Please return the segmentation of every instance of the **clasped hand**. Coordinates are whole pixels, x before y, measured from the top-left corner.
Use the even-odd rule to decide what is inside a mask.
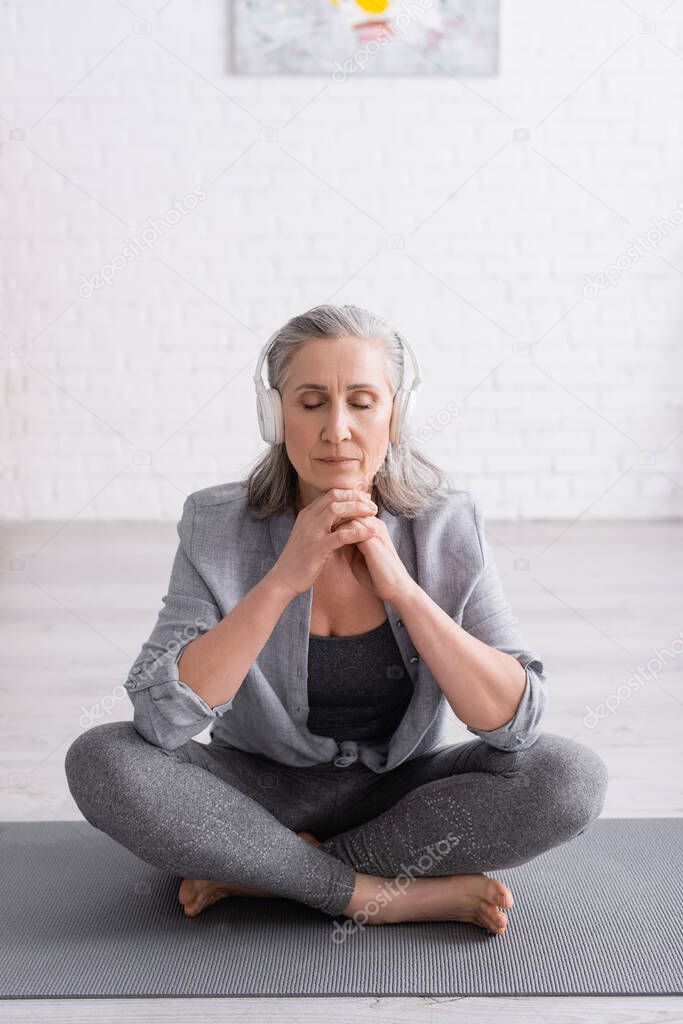
[[[355,577],[362,586],[375,596],[384,601],[394,602],[415,583],[399,557],[385,524],[373,514],[354,520],[363,524],[367,537],[351,545],[352,550],[349,560],[350,567]]]

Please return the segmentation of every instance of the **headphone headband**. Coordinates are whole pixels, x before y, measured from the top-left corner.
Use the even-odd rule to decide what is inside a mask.
[[[280,331],[279,327],[271,336],[262,349],[257,364],[253,379],[256,386],[257,392],[264,389],[264,382],[262,376],[262,366],[272,345]],[[414,376],[410,389],[411,393],[417,391],[422,381],[420,370],[420,366],[416,354],[406,338],[397,332],[396,335],[403,346],[408,350],[413,364]],[[404,361],[401,385],[400,383],[399,387],[404,389],[405,383],[405,359]]]

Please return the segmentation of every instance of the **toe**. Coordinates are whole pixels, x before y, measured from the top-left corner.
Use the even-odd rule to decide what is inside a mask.
[[[501,933],[505,929],[507,922],[506,915],[497,909],[497,907],[487,901],[483,901],[480,911],[483,919],[487,927],[494,933]]]
[[[498,880],[492,879],[488,885],[485,897],[488,901],[500,907],[510,908],[514,905],[514,900],[511,892],[508,887]]]

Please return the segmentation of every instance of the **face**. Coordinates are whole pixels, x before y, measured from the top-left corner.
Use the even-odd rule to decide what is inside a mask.
[[[347,336],[335,339],[312,339],[298,349],[290,364],[289,373],[281,394],[283,408],[285,444],[288,456],[298,475],[299,496],[297,511],[331,488],[361,488],[371,495],[374,476],[384,460],[389,442],[389,429],[392,410],[392,390],[386,373],[384,348],[379,342]],[[334,463],[321,461],[336,456],[348,457],[353,461]]]

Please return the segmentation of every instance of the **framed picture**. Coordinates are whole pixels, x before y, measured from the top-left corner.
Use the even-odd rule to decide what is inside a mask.
[[[321,0],[233,0],[233,68],[237,73],[306,75],[329,75],[340,82],[354,75],[492,75],[498,72],[499,0]]]

